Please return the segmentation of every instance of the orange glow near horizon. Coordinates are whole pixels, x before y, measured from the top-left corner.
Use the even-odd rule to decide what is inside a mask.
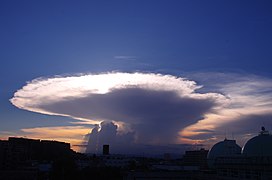
[[[84,141],[84,136],[88,134],[92,128],[88,128],[83,126],[57,126],[55,127],[40,127],[23,129],[20,131],[22,131],[26,134],[27,138],[40,139],[53,140],[70,143],[72,149],[78,152],[82,152],[82,148],[79,146],[74,146],[77,145],[81,145]]]

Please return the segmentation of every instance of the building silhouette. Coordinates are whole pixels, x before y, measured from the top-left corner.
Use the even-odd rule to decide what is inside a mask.
[[[200,150],[188,151],[186,151],[183,157],[183,166],[192,167],[196,167],[196,169],[203,170],[201,169],[206,169],[208,168],[207,159],[207,155],[209,151],[202,148]]]
[[[109,155],[109,149],[110,151],[109,146],[109,145],[103,145],[103,155]]]
[[[54,141],[42,140],[22,138],[12,137],[7,140],[0,140],[0,179],[25,179],[29,180],[34,179],[38,179],[38,176],[45,172],[53,171],[54,167],[58,167],[57,163],[60,163],[66,159],[70,158],[74,152],[70,148],[70,144],[62,142]]]
[[[70,144],[62,142],[11,137],[7,140],[0,140],[0,179],[32,180],[37,179],[88,179],[92,177],[103,179],[109,179],[115,177],[121,179],[184,179],[207,180],[213,179],[220,180],[235,180],[252,179],[268,180],[272,179],[272,135],[263,127],[258,135],[248,140],[242,149],[234,140],[225,139],[215,144],[210,150],[201,149],[192,151],[186,151],[182,158],[172,159],[169,154],[166,158],[134,157],[126,155],[110,154],[110,148],[108,144],[103,145],[103,154],[90,156],[73,152],[70,148]]]
[[[257,179],[268,180],[272,179],[272,135],[262,127],[262,129],[259,134],[259,135],[252,138],[244,145],[243,149],[236,144],[234,140],[225,140],[214,145],[210,151],[208,157],[209,167],[216,172],[218,179],[230,179],[228,180],[237,179]]]
[[[209,151],[203,149],[191,151],[186,151],[179,166],[179,169],[167,169],[153,170],[145,171],[147,170],[129,172],[125,179],[175,179],[183,179],[206,180],[216,179],[217,180],[272,180],[272,135],[262,127],[260,134],[247,141],[243,148],[238,145],[235,140],[224,139],[224,140],[217,143]],[[167,165],[174,165],[173,163]]]
[[[242,148],[237,144],[235,140],[231,140],[225,139],[226,140],[217,143],[212,147],[208,154],[208,164],[210,168],[214,168],[216,162],[218,158],[223,157],[234,157],[242,154],[241,153]]]

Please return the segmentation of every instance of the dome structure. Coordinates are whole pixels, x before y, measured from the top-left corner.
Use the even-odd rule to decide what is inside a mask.
[[[242,153],[244,154],[242,155],[253,157],[272,157],[272,136],[268,131],[267,132],[263,126],[262,129],[258,136],[256,136],[247,141],[247,142],[243,148]]]
[[[208,154],[208,158],[207,156],[208,161],[208,165],[211,167],[213,167],[215,160],[220,157],[230,157],[238,155],[242,154],[241,153],[241,149],[242,149],[238,144],[237,145],[235,140],[231,140],[225,139],[226,140],[217,143],[212,147]]]
[[[231,140],[225,139],[226,140],[217,143],[213,146],[208,154],[208,159],[213,159],[219,157],[226,157],[235,155],[240,154],[241,154],[241,148],[238,144],[237,145],[235,140]]]

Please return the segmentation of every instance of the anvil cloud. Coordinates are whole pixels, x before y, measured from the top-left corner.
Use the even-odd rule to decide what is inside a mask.
[[[194,75],[190,76],[203,84],[199,85],[194,81],[175,76],[150,73],[129,73],[111,72],[113,73],[95,74],[86,74],[64,77],[58,76],[50,78],[39,78],[27,83],[28,84],[16,92],[11,100],[12,104],[19,108],[44,114],[67,116],[79,120],[78,124],[86,123],[95,125],[104,122],[114,122],[118,127],[111,123],[106,126],[102,124],[102,129],[113,129],[111,136],[116,136],[115,140],[119,138],[125,139],[136,144],[166,144],[179,143],[206,142],[215,138],[217,129],[222,130],[222,127],[247,118],[252,120],[251,115],[269,115],[268,111],[272,104],[264,102],[272,95],[267,89],[271,88],[271,79],[264,80],[256,77],[249,76],[242,78],[236,75],[208,74]],[[91,134],[99,133],[99,128],[96,127]],[[257,88],[262,90],[256,92]],[[130,138],[125,138],[126,134]],[[254,100],[255,106],[252,105]]]

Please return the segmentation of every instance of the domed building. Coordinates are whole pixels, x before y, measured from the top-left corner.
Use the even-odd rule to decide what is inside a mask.
[[[248,157],[272,157],[272,136],[268,131],[267,132],[263,126],[262,129],[258,136],[253,137],[252,139],[248,140],[244,147],[243,146],[242,154]]]
[[[268,180],[272,179],[272,135],[262,127],[262,129],[258,136],[249,139],[243,148],[242,153],[240,148],[234,140],[225,140],[218,143],[213,146],[208,155],[208,163],[210,168],[216,172],[216,179],[263,179]]]
[[[208,158],[208,163],[209,167],[213,168],[213,167],[215,163],[217,158],[224,157],[231,157],[236,156],[241,154],[241,149],[242,149],[238,144],[237,145],[235,140],[231,140],[225,139],[226,140],[217,143],[212,147],[208,154],[207,160]]]

